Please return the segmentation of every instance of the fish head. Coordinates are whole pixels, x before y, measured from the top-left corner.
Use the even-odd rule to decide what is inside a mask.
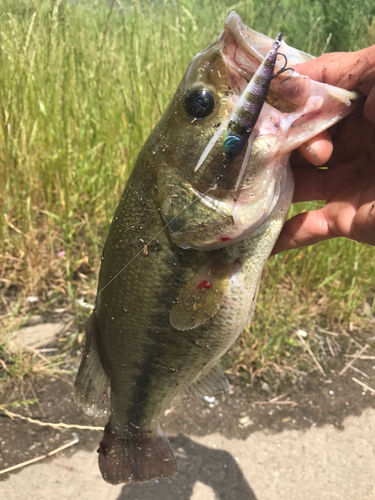
[[[233,162],[227,163],[223,154],[223,141],[231,113],[260,65],[272,46],[272,39],[245,26],[237,14],[233,11],[228,17],[223,31],[217,40],[193,59],[158,127],[157,146],[160,155],[157,188],[161,214],[168,226],[172,241],[182,247],[203,250],[217,249],[249,237],[266,221],[282,197],[286,194],[290,153],[294,149],[343,118],[353,109],[358,98],[358,94],[317,82],[290,70],[272,79],[267,96],[251,137],[252,145],[243,149]],[[289,68],[314,57],[288,46],[283,40],[278,52],[284,56],[277,59],[275,73],[284,67],[285,57]]]

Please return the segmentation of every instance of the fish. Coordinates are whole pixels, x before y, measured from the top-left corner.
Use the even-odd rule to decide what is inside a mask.
[[[113,484],[144,481],[173,475],[178,469],[171,447],[159,424],[163,414],[173,403],[195,397],[212,396],[228,390],[229,382],[219,362],[252,318],[262,271],[286,219],[293,195],[293,177],[289,162],[291,151],[348,115],[358,101],[358,94],[315,82],[294,71],[287,80],[279,73],[285,57],[291,67],[313,58],[280,40],[277,49],[284,57],[277,57],[267,96],[254,126],[251,147],[242,147],[233,161],[226,165],[223,145],[231,116],[257,70],[273,46],[274,40],[247,27],[235,12],[231,12],[218,39],[193,58],[171,102],[141,149],[113,218],[103,250],[95,307],[86,325],[86,342],[75,384],[75,400],[90,416],[103,415],[109,418],[99,448],[99,466],[104,480]]]

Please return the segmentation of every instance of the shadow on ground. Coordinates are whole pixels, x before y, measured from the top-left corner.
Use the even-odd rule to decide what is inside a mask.
[[[212,449],[201,445],[184,436],[179,436],[170,439],[178,463],[179,473],[171,478],[164,478],[143,484],[131,484],[124,486],[117,500],[154,500],[158,498],[165,500],[190,500],[195,485],[198,481],[212,488],[215,495],[215,500],[226,500],[230,498],[245,500],[258,500],[245,479],[234,457],[228,451]]]

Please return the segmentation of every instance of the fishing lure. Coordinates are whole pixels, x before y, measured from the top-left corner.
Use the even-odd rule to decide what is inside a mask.
[[[209,142],[201,155],[195,168],[195,172],[199,169],[217,141],[224,131],[223,152],[225,159],[225,164],[231,163],[239,154],[248,141],[248,145],[235,189],[237,189],[241,181],[249,159],[254,138],[253,130],[257,121],[267,96],[271,80],[287,70],[294,70],[291,68],[287,68],[287,59],[285,55],[277,52],[281,44],[281,40],[284,34],[283,32],[279,32],[273,44],[272,48],[266,56],[245,89],[233,111],[229,119],[224,121]],[[274,75],[273,73],[276,61],[277,55],[283,56],[285,60],[285,66]]]
[[[277,73],[273,75],[278,50],[280,46],[282,37],[284,33],[280,32],[276,38],[271,49],[253,76],[232,112],[226,132],[224,137],[223,148],[224,155],[227,161],[231,162],[239,155],[249,138],[255,126],[267,96],[270,84],[272,79],[288,69],[286,65]]]

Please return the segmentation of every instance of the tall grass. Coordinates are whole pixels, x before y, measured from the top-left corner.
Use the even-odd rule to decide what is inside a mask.
[[[50,300],[49,288],[53,285],[55,293],[73,299],[75,295],[74,272],[84,260],[97,272],[100,254],[111,217],[140,148],[167,105],[192,57],[214,40],[221,31],[228,11],[235,9],[247,25],[272,36],[281,29],[285,30],[289,44],[316,55],[329,50],[355,50],[368,45],[372,35],[375,6],[371,0],[355,0],[343,3],[339,0],[252,0],[233,3],[226,0],[110,0],[69,1],[65,0],[0,0],[0,180],[2,193],[0,197],[0,273],[2,290],[3,314],[9,314],[9,293],[38,295],[43,300]],[[336,240],[273,258],[269,263],[263,283],[254,326],[243,342],[250,348],[254,339],[261,339],[259,353],[272,357],[292,344],[286,335],[298,324],[307,327],[321,314],[325,323],[348,321],[366,296],[374,291],[369,276],[375,272],[375,255],[372,248],[346,241]],[[65,251],[65,258],[57,258],[58,251]]]

